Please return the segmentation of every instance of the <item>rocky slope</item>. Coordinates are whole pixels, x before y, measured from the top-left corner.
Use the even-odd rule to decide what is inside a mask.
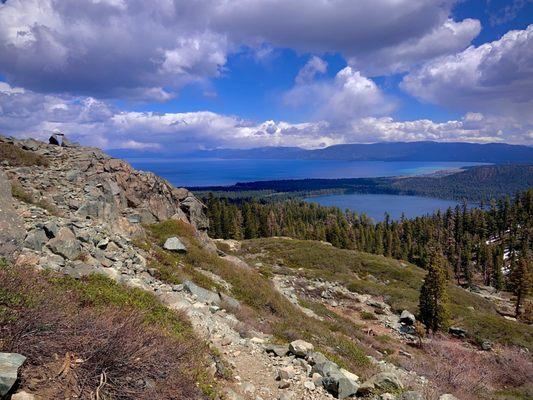
[[[0,171],[0,255],[16,265],[56,271],[78,278],[94,273],[100,273],[126,285],[140,288],[155,294],[170,308],[185,312],[198,334],[220,350],[221,358],[213,360],[212,373],[227,377],[222,384],[224,397],[230,399],[323,399],[370,395],[377,399],[424,399],[420,393],[406,390],[408,385],[423,388],[426,381],[389,364],[375,361],[377,374],[364,382],[314,350],[312,344],[298,340],[288,345],[271,345],[273,337],[258,331],[243,337],[236,316],[223,309],[226,304],[238,309],[239,303],[231,297],[202,288],[189,281],[178,284],[166,283],[148,264],[148,253],[135,245],[134,237],[143,235],[144,225],[171,219],[182,220],[193,227],[196,237],[209,252],[215,249],[206,233],[208,221],[204,213],[204,205],[185,189],[178,189],[153,174],[136,171],[127,163],[108,156],[98,149],[75,146],[59,147],[32,140],[14,140],[0,137],[0,145],[11,145],[47,159],[46,165],[21,165],[3,160]],[[238,268],[248,268],[246,263],[236,257],[225,257]],[[167,250],[182,250],[178,239],[167,244]],[[294,286],[292,282],[278,282],[278,289],[283,293],[286,287]],[[209,276],[222,286],[228,285],[221,277]],[[308,318],[320,318],[310,311]]]

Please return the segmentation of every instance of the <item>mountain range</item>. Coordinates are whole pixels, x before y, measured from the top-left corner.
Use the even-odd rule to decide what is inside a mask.
[[[476,144],[477,143],[421,141],[417,142],[385,142],[369,144],[343,144],[330,146],[325,148],[308,150],[296,147],[265,147],[246,149],[226,149],[204,150],[186,153],[179,153],[164,151],[157,153],[157,157],[176,157],[238,159],[290,159],[323,160],[366,161],[447,161],[501,163],[531,163],[533,159],[533,147],[500,143]],[[133,158],[154,157],[155,152],[148,152],[133,150],[112,150],[108,151],[112,156],[129,159]]]

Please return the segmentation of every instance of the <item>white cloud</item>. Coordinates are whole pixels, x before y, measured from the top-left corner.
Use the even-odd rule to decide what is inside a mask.
[[[21,91],[3,84],[0,88],[0,133],[23,137],[34,137],[46,140],[54,129],[58,129],[68,135],[70,139],[89,145],[105,148],[122,148],[152,150],[183,151],[200,148],[237,147],[247,148],[261,146],[298,146],[313,148],[343,143],[390,141],[410,141],[421,140],[486,142],[501,141],[531,144],[533,140],[533,124],[511,117],[500,117],[478,113],[467,113],[463,119],[441,122],[427,120],[397,121],[390,117],[354,117],[342,123],[325,120],[295,124],[283,121],[267,121],[256,123],[232,116],[205,111],[182,113],[129,112],[115,108],[104,102],[88,97],[69,97],[38,94],[30,91]],[[354,78],[352,72],[347,80]]]
[[[376,49],[360,55],[355,55],[349,59],[349,64],[372,75],[377,75],[404,72],[423,61],[432,59],[443,54],[448,54],[463,50],[481,31],[481,25],[478,20],[468,19],[458,22],[449,19],[422,37],[416,37],[394,45]]]
[[[225,63],[229,45],[224,34],[207,30],[205,10],[208,1],[190,2],[186,1],[155,0],[148,2],[141,0],[117,1],[10,0],[0,6],[0,71],[10,83],[41,92],[67,93],[100,97],[127,97],[135,99],[164,101],[173,96],[175,92],[188,83],[217,76]]]
[[[455,22],[449,19],[455,0],[291,0],[151,0],[115,0],[83,1],[57,0],[10,0],[0,5],[0,72],[12,84],[43,93],[65,93],[103,98],[109,97],[164,101],[174,96],[186,84],[220,76],[229,54],[247,45],[255,49],[257,60],[268,58],[275,47],[288,47],[300,52],[338,52],[351,59],[352,65],[366,75],[401,70],[432,57],[465,48],[479,30],[479,24],[472,20]]]
[[[479,21],[470,19],[455,21],[449,19],[455,0],[339,0],[332,1],[313,0],[242,0],[238,1],[222,1],[213,9],[211,26],[224,32],[236,42],[249,44],[265,41],[277,46],[293,48],[298,51],[315,53],[338,52],[352,60],[352,66],[370,76],[378,74],[402,71],[410,66],[440,55],[463,50],[480,31]]]
[[[324,74],[327,70],[328,65],[326,61],[316,56],[312,56],[302,69],[298,73],[295,79],[295,83],[300,85],[308,83],[314,80],[315,77],[319,74]]]
[[[533,24],[526,29],[511,31],[498,40],[476,47],[472,46],[460,53],[439,58],[429,62],[404,77],[401,87],[409,93],[425,101],[466,110],[482,111],[518,116],[533,122]]]
[[[325,72],[327,66],[314,57],[305,65],[296,77],[295,86],[284,95],[284,102],[289,106],[311,109],[314,119],[321,119],[336,123],[342,123],[363,115],[383,115],[391,111],[394,107],[393,102],[384,95],[374,81],[361,75],[361,73],[349,67],[340,70],[333,79],[312,80],[317,72]]]

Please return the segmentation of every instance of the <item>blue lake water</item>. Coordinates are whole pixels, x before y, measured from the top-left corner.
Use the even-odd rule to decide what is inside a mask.
[[[466,166],[478,165],[481,163],[453,162],[398,162],[362,161],[304,160],[273,160],[197,159],[166,159],[128,159],[135,168],[152,172],[163,177],[178,187],[219,186],[233,185],[238,182],[291,179],[318,178],[351,178],[418,175],[431,173],[441,170],[451,170]],[[355,194],[346,194],[315,197],[306,200],[317,202],[323,205],[340,207],[342,209],[349,209],[366,214],[377,221],[382,220],[385,212],[389,213],[393,219],[399,219],[403,212],[408,218],[428,214],[439,209],[444,210],[457,204],[453,201],[413,196]]]
[[[306,160],[242,160],[194,158],[190,159],[129,159],[128,161],[137,169],[153,172],[169,181],[176,186],[194,187],[199,186],[232,185],[238,182],[291,179],[320,178],[350,178],[396,176],[404,176],[426,174],[441,170],[455,169],[465,166],[479,165],[479,163],[455,162],[398,162],[362,161]]]
[[[409,196],[378,194],[343,194],[339,195],[329,195],[310,197],[304,200],[311,202],[315,202],[325,206],[332,206],[340,208],[344,210],[349,209],[360,214],[364,213],[376,221],[383,221],[385,212],[388,212],[391,218],[395,220],[400,219],[403,213],[407,219],[432,213],[438,210],[444,211],[450,207],[455,207],[458,202],[433,198],[414,196]]]

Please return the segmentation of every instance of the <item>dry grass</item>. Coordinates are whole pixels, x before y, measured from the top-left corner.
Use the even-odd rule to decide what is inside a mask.
[[[44,199],[35,199],[33,195],[25,190],[22,186],[16,179],[11,182],[11,192],[13,197],[25,203],[34,205],[44,209],[48,211],[52,215],[59,216],[63,216],[60,210],[48,201]]]
[[[533,397],[533,384],[530,379],[533,374],[533,364],[529,355],[515,348],[504,347],[495,352],[476,352],[464,347],[460,342],[447,340],[436,337],[422,347],[422,351],[415,359],[404,361],[404,366],[426,376],[442,390],[454,394],[460,399],[489,398],[499,398],[494,395],[504,388],[512,388],[517,396],[524,399]]]
[[[231,284],[232,288],[230,295],[239,300],[244,307],[235,312],[243,324],[237,328],[245,334],[250,328],[272,333],[281,341],[289,341],[301,339],[310,341],[342,365],[362,375],[369,374],[370,364],[357,336],[359,330],[347,321],[336,317],[323,322],[310,318],[291,303],[276,290],[270,280],[254,269],[236,265],[203,248],[196,239],[194,230],[187,224],[180,221],[167,221],[149,227],[151,234],[147,241],[139,244],[153,255],[157,255],[162,251],[159,247],[168,237],[177,236],[186,243],[188,250],[183,256],[167,252],[162,256],[149,260],[151,266],[158,265],[165,257],[169,275],[177,276],[185,272],[200,269],[212,272]],[[201,286],[212,289],[213,283],[196,281]],[[180,261],[185,265],[180,272],[175,266]],[[224,291],[224,289],[215,287],[216,290]]]
[[[49,160],[43,156],[30,151],[23,150],[23,149],[13,144],[9,143],[0,142],[0,161],[7,160],[11,166],[43,166],[45,167],[49,166]]]
[[[1,267],[0,275],[0,351],[20,352],[28,358],[21,375],[21,386],[43,398],[118,399],[197,399],[206,397],[198,387],[198,382],[209,392],[209,383],[205,375],[207,347],[202,346],[183,317],[165,308],[153,296],[138,290],[124,288],[102,277],[92,276],[83,281],[79,281],[12,267]]]

